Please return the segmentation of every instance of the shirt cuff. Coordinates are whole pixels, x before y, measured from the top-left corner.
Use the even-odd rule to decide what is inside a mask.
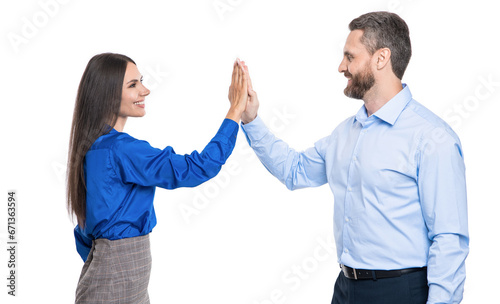
[[[269,131],[267,127],[259,116],[257,116],[254,120],[249,123],[245,124],[242,123],[242,129],[246,136],[248,141],[251,146],[255,143],[259,142],[265,135],[269,133]]]
[[[237,123],[233,120],[226,118],[225,118],[217,133],[218,135],[222,135],[226,137],[232,141],[235,142],[239,127]]]

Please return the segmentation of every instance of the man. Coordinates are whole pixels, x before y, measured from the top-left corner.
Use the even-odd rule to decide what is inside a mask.
[[[295,151],[272,134],[257,115],[259,103],[255,92],[250,86],[247,108],[242,117],[242,127],[251,146],[265,167],[291,190],[322,185],[328,183],[334,195],[334,232],[339,263],[342,269],[336,281],[332,303],[458,303],[462,300],[465,277],[465,260],[468,253],[468,233],[465,170],[459,138],[444,121],[413,99],[409,87],[401,81],[411,55],[411,48],[408,26],[398,15],[386,12],[374,12],[357,17],[349,25],[350,33],[345,44],[343,58],[338,69],[348,80],[344,93],[349,97],[363,100],[364,104],[356,115],[345,120],[328,136],[316,142],[314,146],[302,152]]]

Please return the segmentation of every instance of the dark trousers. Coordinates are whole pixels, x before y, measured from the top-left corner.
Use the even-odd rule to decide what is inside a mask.
[[[342,271],[340,273],[335,284],[332,304],[425,304],[428,296],[427,273],[426,269],[421,271],[405,274],[399,277],[378,279],[351,280],[345,277]]]

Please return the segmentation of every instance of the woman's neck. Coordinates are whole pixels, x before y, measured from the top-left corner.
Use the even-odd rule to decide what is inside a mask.
[[[128,117],[121,117],[119,116],[116,121],[115,125],[113,127],[116,131],[121,132],[123,131],[127,118]]]

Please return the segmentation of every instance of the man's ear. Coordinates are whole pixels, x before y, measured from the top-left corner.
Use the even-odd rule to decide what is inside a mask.
[[[389,48],[382,48],[376,51],[376,62],[377,70],[380,70],[387,66],[388,62],[389,63],[391,55],[391,52]]]

